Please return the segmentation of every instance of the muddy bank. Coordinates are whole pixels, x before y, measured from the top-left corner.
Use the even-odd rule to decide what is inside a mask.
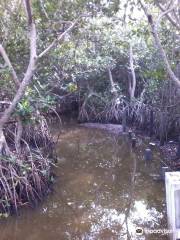
[[[93,123],[82,123],[84,124],[79,124],[80,126],[90,128],[100,129],[105,130],[112,133],[117,134],[121,134],[123,131],[123,126],[119,124],[109,124]]]

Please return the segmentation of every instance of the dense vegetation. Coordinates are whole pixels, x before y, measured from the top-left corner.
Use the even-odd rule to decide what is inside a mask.
[[[46,154],[51,147],[53,142],[49,133],[47,119],[50,114],[56,114],[76,109],[79,121],[93,121],[121,123],[125,120],[129,125],[133,125],[159,138],[162,143],[170,137],[177,138],[180,132],[180,62],[179,35],[180,25],[178,0],[170,1],[164,0],[94,1],[23,0],[2,0],[0,4],[0,131],[0,182],[1,186],[0,197],[0,208],[5,211],[17,210],[18,206],[42,197],[51,178],[50,170],[51,166],[50,155]]]

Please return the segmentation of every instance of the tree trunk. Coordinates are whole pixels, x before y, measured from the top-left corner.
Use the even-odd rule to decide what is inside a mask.
[[[111,92],[115,98],[116,96],[117,98],[117,90],[115,86],[115,84],[113,80],[112,73],[110,68],[108,68],[109,79],[111,88]]]
[[[19,154],[21,154],[21,142],[23,131],[23,126],[22,121],[20,117],[18,117],[17,120],[18,120],[17,124],[17,128],[15,136],[15,142],[16,152]]]
[[[129,89],[130,101],[133,101],[131,100],[135,97],[136,83],[136,77],[134,67],[133,57],[133,53],[132,44],[130,43],[129,55],[129,59],[131,74],[131,78],[129,78]]]
[[[4,134],[2,129],[0,129],[0,155],[10,156],[11,154],[10,150],[7,144]]]

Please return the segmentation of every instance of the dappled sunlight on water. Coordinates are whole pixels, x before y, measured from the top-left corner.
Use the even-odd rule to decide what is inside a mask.
[[[47,198],[44,203],[34,210],[23,210],[18,217],[13,216],[1,223],[0,227],[1,235],[0,240],[64,240],[68,239],[87,240],[115,240],[138,239],[145,240],[166,239],[166,236],[150,235],[144,235],[139,238],[136,235],[136,228],[139,227],[152,229],[165,228],[166,222],[164,192],[164,183],[154,181],[150,175],[157,172],[159,155],[155,154],[154,162],[146,166],[142,154],[144,145],[141,141],[138,147],[135,151],[131,149],[128,140],[122,137],[114,136],[101,130],[87,129],[73,125],[64,128],[61,134],[57,148],[58,160],[56,171],[57,176],[56,180],[54,193]],[[54,127],[54,134],[58,134],[58,130]]]

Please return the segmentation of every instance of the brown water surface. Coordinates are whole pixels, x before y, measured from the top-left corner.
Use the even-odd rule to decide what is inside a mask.
[[[156,174],[159,166],[159,155],[155,152],[153,163],[146,164],[143,158],[143,150],[146,146],[140,139],[136,150],[131,149],[129,141],[124,137],[115,136],[102,130],[84,128],[73,124],[64,125],[57,148],[58,158],[58,162],[56,172],[57,177],[56,180],[54,193],[47,197],[43,204],[35,209],[26,209],[21,212],[19,216],[10,217],[0,223],[0,240],[88,240],[116,240],[137,239],[146,240],[166,239],[166,236],[147,234],[138,237],[135,232],[137,227],[152,229],[166,228],[165,194],[163,182],[158,182],[153,180],[150,174]],[[59,130],[54,126],[54,134],[58,134]]]

